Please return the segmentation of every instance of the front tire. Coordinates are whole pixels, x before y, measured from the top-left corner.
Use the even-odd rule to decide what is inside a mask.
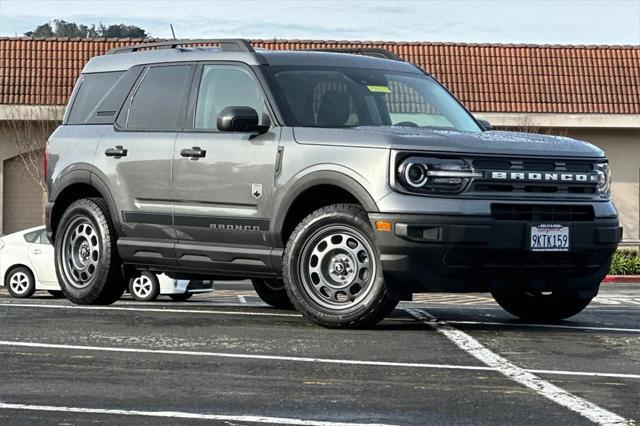
[[[34,276],[33,275],[29,268],[20,266],[13,269],[6,275],[5,284],[10,295],[15,298],[30,298],[34,293],[36,289]]]
[[[330,328],[360,328],[376,324],[393,311],[398,301],[389,296],[383,278],[379,251],[375,242],[375,236],[365,211],[359,206],[348,204],[336,204],[319,209],[305,218],[292,233],[286,246],[283,259],[283,274],[286,290],[292,303],[309,320],[319,325]]]
[[[287,310],[294,309],[293,305],[289,299],[285,287],[283,280],[269,279],[253,279],[252,282],[254,289],[262,301],[275,308]]]
[[[145,302],[150,302],[156,300],[160,292],[160,284],[156,275],[149,272],[142,272],[139,276],[131,277],[129,281],[129,292],[134,300]]]
[[[118,300],[126,289],[126,282],[121,269],[121,263],[116,246],[116,233],[110,218],[108,207],[105,201],[99,198],[88,198],[75,201],[65,211],[60,221],[55,240],[55,263],[57,277],[62,291],[67,299],[76,304],[93,305],[111,304]]]
[[[511,314],[521,319],[526,321],[546,323],[558,322],[562,320],[573,316],[579,313],[587,307],[591,301],[592,297],[585,298],[580,296],[579,292],[575,291],[556,291],[552,292],[528,291],[494,291],[492,294],[497,303],[505,310]]]

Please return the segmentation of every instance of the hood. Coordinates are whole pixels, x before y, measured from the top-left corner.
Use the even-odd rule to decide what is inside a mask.
[[[434,129],[388,126],[364,127],[341,129],[297,127],[294,131],[296,141],[303,144],[317,144],[407,150],[450,153],[485,154],[533,156],[602,158],[605,154],[602,150],[589,143],[565,137],[558,136],[502,131],[488,131],[476,133]]]

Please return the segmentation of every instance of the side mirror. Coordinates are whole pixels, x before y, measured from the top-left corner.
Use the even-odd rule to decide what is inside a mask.
[[[259,118],[257,113],[253,108],[245,106],[230,106],[223,109],[217,117],[217,127],[220,131],[243,132],[254,132],[265,133],[270,127],[259,125]]]
[[[485,131],[489,131],[493,130],[493,128],[489,121],[481,119],[477,119],[477,120],[484,129]]]

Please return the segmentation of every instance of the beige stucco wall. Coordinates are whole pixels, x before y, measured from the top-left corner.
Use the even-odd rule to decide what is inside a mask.
[[[613,185],[612,190],[613,200],[619,212],[622,225],[624,229],[624,239],[640,240],[640,128],[635,129],[570,129],[566,136],[588,141],[603,149],[609,158],[612,171]]]

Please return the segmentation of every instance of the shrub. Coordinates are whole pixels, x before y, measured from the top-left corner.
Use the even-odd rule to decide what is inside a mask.
[[[612,275],[640,275],[640,251],[631,249],[620,249],[614,255],[609,273]]]

